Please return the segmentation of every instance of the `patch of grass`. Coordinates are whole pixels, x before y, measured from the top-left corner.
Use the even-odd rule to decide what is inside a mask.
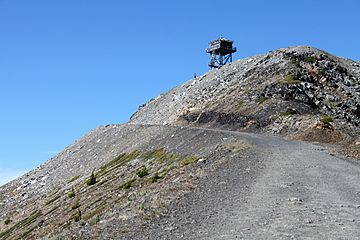
[[[281,113],[282,116],[288,116],[297,114],[297,111],[296,110],[292,108],[288,108],[286,111]]]
[[[106,171],[106,169],[111,168],[113,166],[114,166],[118,165],[123,162],[125,157],[126,157],[126,153],[124,153],[120,154],[120,155],[109,162],[100,167],[99,172],[97,172],[97,176],[102,175],[102,173]]]
[[[41,211],[42,210],[37,210],[33,212],[32,212],[30,216],[27,218],[26,218],[20,222],[22,226],[27,226],[34,222],[37,218],[43,215]]]
[[[71,225],[71,221],[69,221],[65,222],[62,226],[62,229],[68,229]]]
[[[258,103],[261,104],[263,104],[266,100],[267,102],[268,98],[264,96],[260,96],[259,100],[258,98]]]
[[[177,154],[172,154],[168,152],[164,148],[160,148],[149,152],[144,153],[141,157],[146,160],[154,160],[164,164],[165,160],[167,164],[171,164],[182,158],[182,156]]]
[[[143,154],[142,157],[147,160],[154,159],[155,159],[161,162],[165,161],[167,159],[168,155],[167,151],[163,148],[161,148]]]
[[[34,226],[32,227],[24,232],[25,233],[21,234],[21,239],[30,239],[28,237],[31,233],[32,232],[39,226]]]
[[[72,186],[72,188],[68,193],[68,197],[71,198],[75,197],[76,193],[75,195],[75,190]]]
[[[238,101],[234,103],[233,106],[234,110],[236,111],[240,111],[242,108],[244,104],[242,101]]]
[[[305,61],[309,63],[315,63],[317,59],[313,56],[309,56],[305,58]]]
[[[140,151],[139,151],[136,150],[129,153],[123,153],[114,159],[100,167],[99,171],[96,174],[97,177],[99,177],[121,166],[122,166],[128,162],[137,158],[141,154]]]
[[[159,177],[164,178],[168,173],[177,168],[175,165],[170,165],[172,166],[169,166],[165,168],[159,172]]]
[[[91,225],[95,225],[100,222],[100,218],[101,217],[97,216],[91,220],[90,223]]]
[[[128,189],[133,186],[133,184],[136,180],[137,179],[132,179],[128,181],[122,185],[121,184],[121,188],[126,189]]]
[[[71,209],[74,209],[72,210],[79,208],[80,206],[80,200],[78,197],[73,203],[71,207]]]
[[[250,143],[240,141],[239,142],[235,142],[224,144],[218,145],[216,148],[216,150],[219,150],[229,152],[227,151],[235,152],[239,152],[245,149],[252,147]]]
[[[144,167],[142,168],[138,171],[137,171],[136,175],[141,178],[145,177],[145,176],[149,175],[148,170]]]
[[[100,197],[99,198],[92,202],[91,205],[92,206],[99,202],[104,198]]]
[[[55,210],[59,208],[59,206],[56,206],[54,207],[44,214],[46,215],[50,214],[55,211]]]
[[[60,198],[61,196],[62,195],[58,195],[54,197],[46,202],[45,204],[48,205],[54,202]]]
[[[86,185],[90,186],[96,184],[97,182],[96,177],[94,173],[95,170],[93,170],[90,176],[86,181]]]
[[[49,196],[53,196],[57,194],[60,190],[61,189],[63,188],[59,185],[55,185],[57,186],[53,186],[53,190],[49,195]]]
[[[160,177],[158,173],[155,173],[155,175],[151,177],[151,183],[154,183],[163,178],[161,175]]]
[[[71,183],[75,181],[80,178],[80,175],[78,175],[73,177],[69,180],[68,181],[67,183]]]
[[[13,231],[21,229],[26,227],[35,222],[38,217],[42,216],[42,212],[39,210],[35,210],[37,211],[32,212],[29,217],[23,219],[10,228],[2,232],[0,232],[0,239],[5,239],[9,238]]]
[[[181,165],[184,166],[195,163],[196,162],[199,160],[199,157],[193,156],[189,156],[185,157],[181,162]]]
[[[281,83],[286,84],[297,84],[301,82],[300,80],[296,79],[296,77],[292,74],[288,74],[290,75],[286,75]]]
[[[324,126],[331,127],[331,123],[333,122],[333,118],[331,116],[325,115],[326,116],[322,116],[320,119],[320,120]]]
[[[97,186],[99,187],[105,184],[105,183],[113,181],[116,177],[116,175],[113,175],[115,176],[109,179],[102,179],[100,182],[99,181]]]
[[[96,208],[91,212],[84,216],[83,219],[86,221],[90,219],[96,215],[100,214],[105,208],[104,204],[101,205]]]

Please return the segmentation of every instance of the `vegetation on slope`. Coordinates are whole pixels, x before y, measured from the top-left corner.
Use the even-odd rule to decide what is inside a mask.
[[[18,213],[13,213],[6,221],[6,228],[1,230],[0,235],[0,239],[8,239],[31,238],[31,236],[50,236],[60,229],[64,230],[73,228],[79,225],[90,225],[97,224],[101,221],[103,214],[126,214],[130,219],[140,215],[147,219],[157,215],[161,210],[168,199],[165,197],[160,200],[157,196],[161,190],[162,195],[166,196],[166,187],[162,190],[155,186],[170,180],[173,176],[180,176],[180,170],[198,161],[200,157],[177,154],[173,154],[168,152],[163,148],[146,152],[142,152],[137,150],[129,153],[123,153],[105,164],[98,169],[91,172],[89,177],[83,182],[75,182],[75,180],[81,177],[76,176],[67,181],[67,184],[58,189],[45,198],[44,203],[40,206],[31,206],[27,209],[22,209],[26,212],[33,211],[26,217],[20,218]],[[172,184],[168,185],[180,189],[186,186]]]

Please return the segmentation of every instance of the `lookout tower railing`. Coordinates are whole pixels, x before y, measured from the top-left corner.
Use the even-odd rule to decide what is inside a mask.
[[[233,41],[224,38],[220,38],[218,39],[213,41],[209,43],[210,47],[206,49],[206,52],[210,54],[210,60],[209,64],[208,64],[210,68],[218,68],[230,62],[232,62],[232,53],[235,53],[237,50],[233,46]]]

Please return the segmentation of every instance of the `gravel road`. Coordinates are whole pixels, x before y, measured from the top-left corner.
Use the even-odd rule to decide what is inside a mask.
[[[217,168],[202,179],[196,189],[178,202],[171,205],[167,215],[150,221],[129,239],[304,239],[360,239],[360,166],[358,162],[331,154],[331,148],[302,142],[284,140],[279,138],[232,132],[228,131],[214,130],[234,134],[239,134],[255,145],[255,148],[240,152],[222,162]]]

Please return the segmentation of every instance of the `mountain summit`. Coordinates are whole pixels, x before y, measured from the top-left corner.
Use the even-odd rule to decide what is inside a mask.
[[[315,48],[303,46],[280,49],[265,54],[239,60],[208,72],[185,83],[149,101],[136,111],[127,124],[101,126],[91,131],[45,163],[21,177],[0,188],[0,239],[249,239],[285,239],[298,238],[339,239],[344,237],[354,239],[360,236],[359,226],[360,220],[360,164],[355,158],[359,158],[360,106],[360,62],[337,57]]]
[[[284,134],[297,132],[296,126],[287,126],[287,129],[274,129],[274,125],[278,125],[280,121],[286,121],[286,118],[278,118],[290,109],[292,115],[296,115],[295,123],[299,123],[305,120],[323,115],[329,115],[345,125],[360,126],[360,82],[360,63],[337,57],[312,47],[301,46],[281,49],[264,54],[240,60],[209,72],[185,83],[151,100],[139,109],[131,118],[130,123],[135,124],[182,124],[203,125],[240,130],[251,129],[255,131],[262,131]]]

